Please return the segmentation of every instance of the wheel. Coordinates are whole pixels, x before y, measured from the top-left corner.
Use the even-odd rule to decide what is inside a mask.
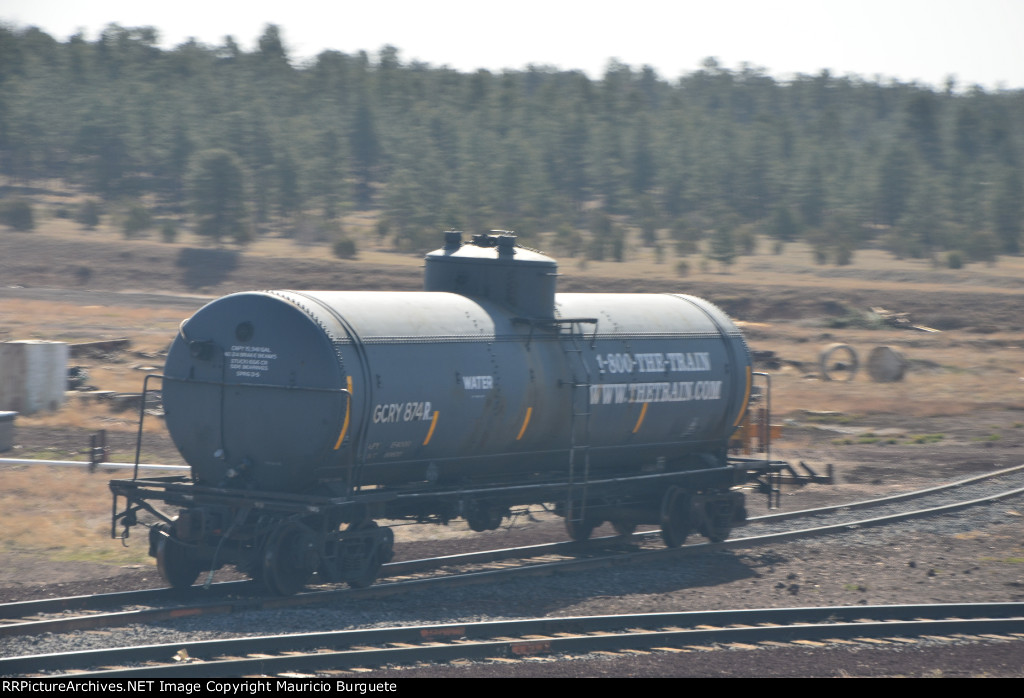
[[[480,532],[498,529],[501,525],[504,515],[504,511],[493,507],[483,505],[477,507],[472,511],[464,516],[468,526],[475,532]]]
[[[727,499],[708,501],[704,503],[702,512],[701,533],[713,543],[718,543],[727,539],[731,532],[734,511],[733,502]]]
[[[566,529],[569,536],[572,540],[579,542],[588,540],[597,524],[586,519],[574,521],[566,517]]]
[[[671,548],[677,548],[684,544],[690,532],[690,499],[686,492],[677,487],[670,487],[662,499],[661,518],[661,536],[666,545]]]
[[[378,555],[382,564],[386,564],[392,560],[394,556],[394,552],[393,548],[394,542],[394,531],[389,527],[381,527],[381,535],[377,547]]]
[[[382,565],[376,547],[366,559],[366,564],[358,573],[348,577],[345,581],[350,588],[359,589],[371,586],[376,579]]]
[[[631,536],[636,530],[637,524],[629,522],[617,521],[612,521],[612,526],[616,533],[621,536]]]
[[[192,586],[202,571],[202,566],[197,560],[193,559],[188,548],[169,535],[163,534],[158,537],[156,548],[156,557],[159,572],[171,587],[178,589],[186,589]]]
[[[380,527],[374,520],[369,522],[356,528],[356,530],[366,531],[366,535],[363,545],[364,554],[363,558],[364,562],[360,569],[346,577],[346,582],[350,588],[364,588],[370,586],[376,579],[383,564],[391,560],[393,556],[394,533],[389,527]]]
[[[296,522],[286,522],[277,527],[270,535],[264,548],[262,563],[262,574],[264,582],[270,591],[284,596],[293,595],[303,588],[319,565],[315,534],[308,527]]]
[[[702,534],[714,543],[719,543],[725,541],[729,536],[731,532],[731,526],[718,527],[706,526],[702,529]]]

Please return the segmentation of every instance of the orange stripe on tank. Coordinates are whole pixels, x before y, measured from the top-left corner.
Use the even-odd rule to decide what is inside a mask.
[[[346,408],[346,412],[342,428],[333,450],[339,450],[349,427],[350,419],[351,406],[352,380],[350,375],[346,379],[346,385],[348,392],[348,399]]]
[[[530,422],[532,414],[532,407],[528,407],[526,413],[523,423],[516,438],[517,441],[522,438]]]
[[[741,409],[734,423],[734,427],[738,426],[745,416],[748,406],[751,392],[752,376],[752,371],[750,365],[746,369],[746,388],[741,407]]]
[[[439,411],[435,411],[431,423],[431,424],[425,439],[422,444],[424,446],[428,445],[433,435],[439,416]]]
[[[645,418],[649,403],[645,402],[642,406],[641,412],[637,421],[631,433],[637,433],[641,426]]]

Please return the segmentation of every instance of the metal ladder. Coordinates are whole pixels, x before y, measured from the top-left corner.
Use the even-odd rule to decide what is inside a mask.
[[[568,355],[575,355],[577,367],[573,367],[571,359],[569,363],[571,371],[571,408],[569,462],[569,486],[567,498],[566,521],[572,523],[584,523],[586,516],[587,488],[589,483],[590,467],[590,425],[591,407],[590,403],[591,373],[584,356],[582,323],[594,323],[596,332],[596,319],[568,319],[559,321],[567,326],[567,332],[560,332],[563,350]]]
[[[758,408],[757,422],[758,430],[759,451],[765,454],[764,458],[766,462],[771,462],[771,421],[772,417],[771,404],[771,393],[772,383],[770,374],[762,372],[751,372],[751,380],[755,381],[759,377],[763,379],[765,385],[761,393],[764,401],[764,406]],[[781,474],[769,471],[767,481],[768,509],[776,509],[781,507]]]

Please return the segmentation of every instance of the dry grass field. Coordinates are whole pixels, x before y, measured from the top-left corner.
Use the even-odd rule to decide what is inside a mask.
[[[679,276],[675,260],[658,262],[652,250],[635,245],[623,264],[560,258],[563,291],[687,292],[712,299],[742,322],[752,349],[774,352],[783,364],[772,372],[775,421],[788,426],[775,454],[835,463],[855,483],[863,468],[907,465],[906,481],[878,479],[877,488],[908,486],[926,478],[951,478],[960,463],[1012,464],[1021,458],[1024,430],[1024,258],[1001,259],[998,263],[950,271],[925,260],[897,260],[878,250],[858,251],[851,266],[817,266],[805,246],[792,244],[779,256],[762,240],[760,253],[739,258],[727,271],[691,257],[687,275]],[[156,235],[127,242],[114,230],[82,231],[70,221],[44,218],[32,234],[2,230],[4,253],[0,259],[0,340],[32,338],[76,342],[130,338],[130,350],[73,360],[89,370],[89,384],[106,391],[138,392],[145,371],[162,366],[161,354],[181,321],[209,297],[251,288],[344,288],[416,290],[420,284],[422,256],[393,253],[373,237],[373,218],[353,216],[344,225],[360,244],[357,260],[334,260],[328,247],[270,235],[241,250],[208,248],[184,232],[176,243],[161,243]],[[109,539],[109,474],[31,466],[0,469],[1,552],[42,556],[52,560],[134,564],[146,561],[144,541],[127,548]],[[80,460],[90,432],[107,429],[115,446],[112,459],[131,459],[137,415],[74,397],[57,413],[19,417],[14,450],[0,456]],[[902,383],[874,384],[862,370],[853,382],[823,382],[816,371],[819,351],[832,341],[850,344],[864,357],[872,347],[886,345],[901,351],[911,363]],[[872,304],[911,313],[911,321],[943,330],[932,334],[880,325],[865,313]],[[148,420],[146,462],[181,463],[157,419]]]

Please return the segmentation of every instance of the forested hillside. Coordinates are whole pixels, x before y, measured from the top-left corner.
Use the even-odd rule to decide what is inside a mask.
[[[158,47],[156,29],[110,26],[95,42],[78,35],[63,43],[36,29],[0,27],[0,166],[3,222],[14,228],[32,227],[33,187],[61,185],[87,197],[61,213],[87,227],[115,213],[128,236],[153,227],[171,240],[182,229],[219,241],[241,243],[270,231],[297,234],[313,229],[328,242],[345,236],[344,216],[360,210],[377,212],[374,235],[399,250],[433,248],[439,229],[513,229],[526,238],[551,230],[560,254],[622,260],[633,243],[651,245],[667,259],[700,251],[726,265],[758,236],[811,242],[821,263],[845,263],[863,245],[881,246],[900,256],[933,256],[953,264],[1019,253],[1024,225],[1024,91],[991,91],[950,82],[944,89],[821,74],[779,82],[760,69],[726,70],[709,58],[699,70],[677,77],[612,62],[601,79],[537,67],[521,71],[464,73],[403,60],[398,50],[387,46],[376,55],[325,52],[305,63],[290,59],[277,26],[268,26],[253,52],[244,52],[229,36],[220,47],[187,42],[169,51]]]

